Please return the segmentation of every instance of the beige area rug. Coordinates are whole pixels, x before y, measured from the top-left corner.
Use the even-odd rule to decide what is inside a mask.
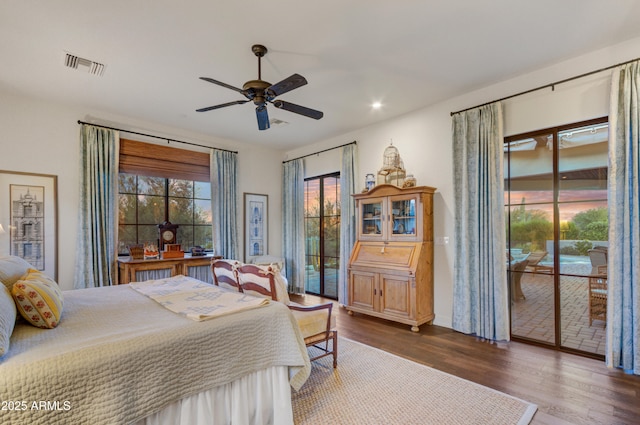
[[[338,344],[339,352],[337,369],[333,370],[330,356],[313,363],[311,375],[299,392],[293,392],[292,398],[295,424],[300,425],[331,424],[364,424],[368,425],[385,424],[413,425],[484,424],[529,424],[538,406],[503,393],[345,338],[340,338]]]

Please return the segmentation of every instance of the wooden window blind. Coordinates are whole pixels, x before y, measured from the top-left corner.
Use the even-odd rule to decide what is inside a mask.
[[[205,153],[159,145],[124,139],[120,139],[119,172],[140,175],[198,181],[210,181],[210,158],[209,153]]]

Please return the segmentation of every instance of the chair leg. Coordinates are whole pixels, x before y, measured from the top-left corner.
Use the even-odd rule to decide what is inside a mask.
[[[337,357],[338,347],[337,330],[334,330],[333,341],[332,340],[333,348],[332,352],[333,356],[333,368],[335,369],[337,366]]]

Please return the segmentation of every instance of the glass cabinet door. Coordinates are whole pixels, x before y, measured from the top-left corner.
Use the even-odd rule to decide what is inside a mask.
[[[372,199],[370,200],[362,201],[360,205],[360,222],[359,231],[362,236],[377,239],[382,237],[383,229],[383,199]]]
[[[393,237],[415,237],[417,231],[416,210],[416,198],[414,197],[401,199],[397,198],[391,198],[391,207],[389,212],[390,216],[390,235]]]

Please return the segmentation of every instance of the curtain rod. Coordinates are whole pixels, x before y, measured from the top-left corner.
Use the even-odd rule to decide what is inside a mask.
[[[315,155],[332,150],[347,146],[354,144],[357,144],[357,140],[352,142],[348,143],[338,146],[330,148],[329,148],[316,152],[305,155],[295,158],[283,161],[282,164],[292,161],[299,159],[300,159]]]
[[[219,148],[207,146],[190,142],[187,142],[169,138],[128,130],[112,127],[90,123],[79,120],[76,122],[79,124],[84,124],[107,129],[121,131],[126,133],[139,135],[164,140],[168,142],[173,142],[196,146],[211,149],[237,154],[239,152],[230,150]]]
[[[531,89],[511,95],[492,101],[488,102],[472,107],[467,108],[454,112],[449,113],[451,116],[477,108],[489,105],[490,104],[506,100],[526,94],[547,88],[551,87],[553,91],[557,85],[605,71],[640,60],[640,57],[632,60],[627,61],[613,65],[572,77]]]

